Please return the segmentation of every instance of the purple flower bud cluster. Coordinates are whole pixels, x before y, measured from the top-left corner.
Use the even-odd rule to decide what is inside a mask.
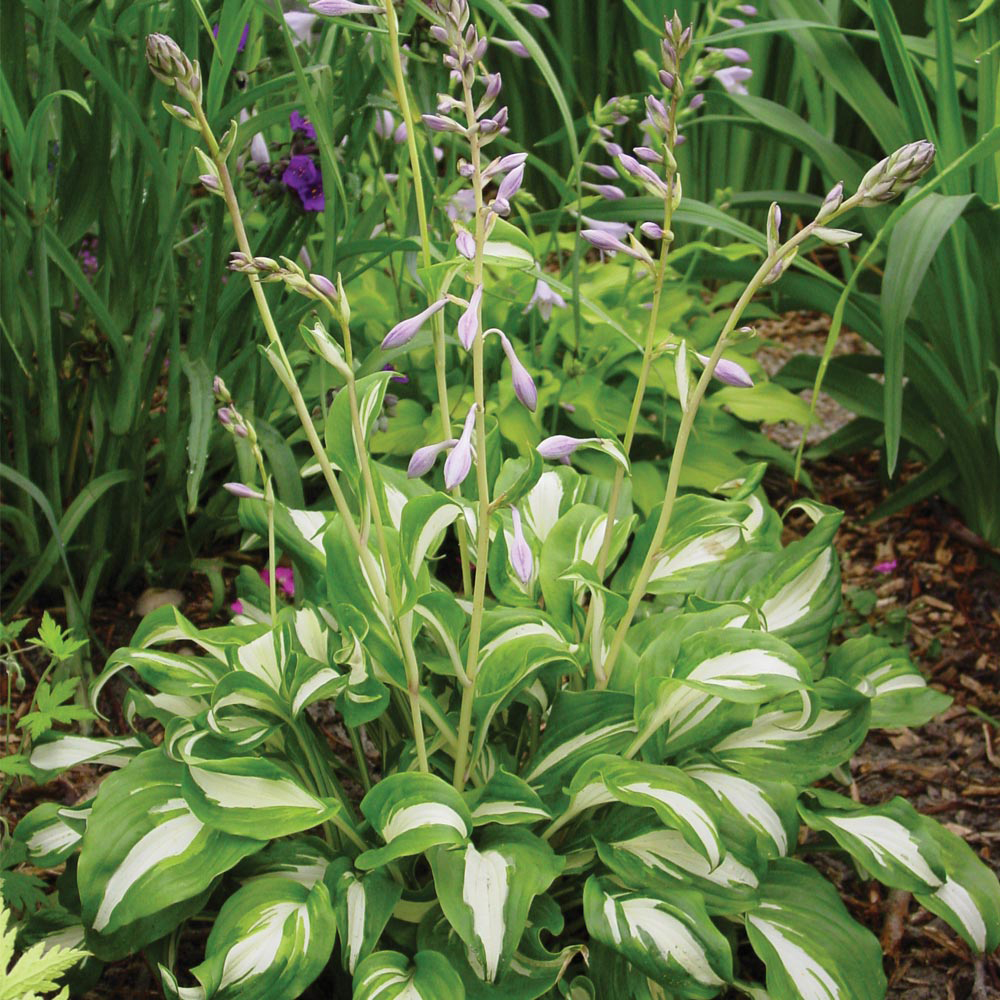
[[[237,437],[249,440],[251,444],[255,444],[257,440],[253,427],[239,412],[231,402],[227,405],[222,407],[217,411],[217,418],[225,430]]]

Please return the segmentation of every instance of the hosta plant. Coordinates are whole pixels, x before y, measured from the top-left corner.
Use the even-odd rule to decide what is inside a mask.
[[[633,255],[649,269],[654,299],[626,435],[551,436],[519,456],[509,455],[487,387],[486,346],[500,345],[488,368],[507,402],[545,409],[519,344],[482,322],[482,298],[523,244],[507,216],[523,182],[523,155],[486,152],[505,127],[500,80],[482,65],[487,48],[463,0],[427,12],[453,82],[424,124],[459,144],[473,212],[422,275],[429,305],[386,331],[383,346],[403,358],[425,322],[433,322],[443,421],[441,439],[417,449],[405,472],[373,459],[368,448],[394,371],[357,374],[351,308],[342,283],[252,251],[226,164],[235,140],[216,141],[200,104],[200,71],[168,37],[151,36],[147,55],[156,76],[179,92],[205,145],[203,183],[224,198],[238,244],[232,267],[248,276],[270,341],[264,352],[288,391],[333,504],[300,510],[278,499],[252,421],[217,381],[222,423],[251,448],[260,482],[231,484],[245,527],[268,544],[269,589],[231,625],[199,630],[172,607],[153,612],[95,682],[94,701],[115,674],[133,678],[124,707],[135,733],[115,739],[52,737],[34,746],[29,761],[39,781],[82,761],[115,767],[92,800],[70,808],[39,806],[15,831],[35,865],[67,864],[48,918],[83,935],[88,950],[108,961],[143,948],[172,998],[296,998],[321,976],[323,993],[365,1000],[565,997],[710,998],[733,987],[755,997],[879,997],[885,990],[880,948],[809,861],[824,850],[851,858],[863,875],[911,893],[980,953],[1000,942],[1000,885],[962,840],[900,800],[866,806],[833,789],[870,728],[919,725],[947,705],[901,652],[871,636],[828,648],[841,585],[833,539],[841,514],[813,501],[795,505],[813,525],[804,539],[782,546],[781,521],[761,491],[762,466],[738,466],[711,491],[679,495],[680,471],[710,378],[745,386],[748,376],[725,352],[755,291],[778,279],[807,240],[847,241],[839,216],[916,183],[934,150],[918,142],[876,164],[853,195],[834,187],[814,221],[783,241],[777,205],[769,212],[767,256],[730,313],[711,352],[695,359],[684,338],[657,341],[657,308],[680,186],[674,154],[690,35],[677,18],[666,22],[660,92],[650,95],[646,166],[630,154],[624,169],[661,199],[664,224],[613,246],[599,232],[586,235],[600,249]],[[629,500],[630,450],[650,368],[668,354],[683,410],[665,494],[643,523]],[[318,310],[300,332],[338,390],[328,410],[311,411],[300,387],[304,355],[285,346],[261,286],[270,280],[312,298]],[[320,14],[377,16],[399,65],[394,8],[318,0]],[[178,942],[189,919],[210,923],[203,960],[190,970],[178,962]],[[576,471],[572,460],[593,449],[616,468],[610,481]],[[278,600],[278,549],[295,567],[295,605]],[[141,719],[161,725],[163,741],[152,742]],[[336,752],[325,734],[343,733]]]

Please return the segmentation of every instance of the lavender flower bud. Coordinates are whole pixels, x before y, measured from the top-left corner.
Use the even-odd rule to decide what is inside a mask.
[[[308,5],[317,14],[330,17],[341,17],[355,15],[384,13],[384,9],[379,6],[368,4],[357,3],[352,0],[315,0]]]
[[[545,439],[537,446],[536,450],[541,457],[550,460],[561,460],[567,458],[580,446],[600,440],[594,437],[584,438],[577,438],[565,435],[555,435]]]
[[[751,57],[747,51],[741,48],[735,47],[730,48],[726,48],[722,50],[723,55],[731,62],[741,64],[750,62]]]
[[[483,180],[487,180],[499,174],[506,174],[525,163],[527,158],[527,153],[512,153],[492,160],[482,171]],[[466,176],[472,176],[470,165],[470,173]]]
[[[336,286],[326,277],[322,275],[311,273],[310,280],[313,286],[323,295],[334,301],[338,298],[338,294]]]
[[[634,148],[633,152],[635,156],[644,161],[659,163],[663,162],[663,156],[653,148],[646,146],[640,146]]]
[[[642,233],[649,238],[655,240],[662,240],[665,231],[656,222],[648,221],[641,224],[639,228]]]
[[[609,156],[616,157],[623,152],[623,148],[616,142],[607,141],[602,143],[605,150]]]
[[[861,205],[866,206],[876,205],[893,199],[920,179],[932,166],[936,151],[934,145],[926,140],[920,140],[903,146],[878,163],[867,172],[859,185],[858,192],[863,198]]]
[[[662,83],[666,90],[673,91],[675,83],[675,75],[665,70],[660,70],[658,74],[661,83]]]
[[[446,449],[455,447],[459,443],[457,439],[452,438],[447,440],[419,448],[414,452],[408,465],[407,474],[409,478],[416,478],[425,475],[433,466],[439,454]]]
[[[481,101],[481,106],[491,104],[498,96],[502,87],[501,73],[493,73],[486,76],[486,86]]]
[[[645,107],[651,123],[658,130],[665,133],[670,128],[670,116],[667,107],[659,99],[652,95],[647,95],[645,102]]]
[[[730,66],[717,70],[712,74],[723,86],[728,93],[738,95],[745,95],[749,93],[744,82],[752,77],[753,71],[745,67],[737,66]]]
[[[449,44],[449,36],[447,31],[444,27],[437,25],[432,25],[429,30],[430,35],[438,42],[443,45]]]
[[[242,499],[247,499],[264,500],[263,494],[241,483],[235,482],[223,483],[223,488],[232,495]]]
[[[517,5],[523,10],[530,15],[538,19],[545,19],[549,18],[550,14],[549,10],[541,4],[535,3],[525,3]]]
[[[736,7],[738,12],[746,16],[751,17],[756,16],[758,12],[757,8],[755,6],[748,4],[741,4]]]
[[[754,383],[744,368],[739,364],[724,358],[720,358],[713,372],[713,377],[728,385],[743,388],[751,388]],[[709,364],[710,358],[704,355],[696,353],[696,357],[704,365]]]
[[[221,376],[216,375],[213,379],[213,393],[220,402],[227,403],[232,402],[232,398],[226,385]]]
[[[401,346],[409,342],[419,331],[425,322],[433,315],[445,307],[448,299],[439,299],[418,314],[395,325],[386,336],[381,344],[382,350],[387,350]]]
[[[597,185],[587,182],[583,182],[581,186],[586,189],[594,191],[602,197],[610,201],[622,200],[626,197],[625,193],[621,188],[614,185],[606,184]]]
[[[456,237],[456,248],[461,256],[469,260],[473,260],[475,256],[476,246],[475,239],[469,231],[463,228],[458,233]]]
[[[468,306],[458,323],[457,331],[459,340],[467,351],[471,350],[479,327],[479,314],[483,293],[483,286],[479,284],[473,292]]]
[[[531,550],[523,533],[520,515],[516,507],[512,507],[511,511],[513,526],[513,543],[510,548],[509,555],[510,563],[516,574],[523,584],[529,584],[533,571],[533,559]]]
[[[231,409],[227,407],[222,407],[217,412],[217,417],[222,424],[227,427],[232,426],[233,422]]]
[[[601,177],[607,180],[614,180],[618,178],[618,173],[613,166],[606,164],[601,164],[589,162],[585,162],[585,166],[595,171]]]
[[[474,427],[477,405],[473,404],[469,409],[461,436],[446,460],[444,468],[444,479],[446,488],[450,490],[461,484],[467,476],[471,468],[472,462],[472,445],[471,440]]]
[[[772,203],[769,209],[766,228],[767,245],[769,255],[774,253],[777,248],[780,244],[780,236],[781,214],[780,206],[776,203]]]
[[[839,181],[830,191],[826,196],[820,209],[816,217],[817,222],[822,221],[827,218],[839,209],[843,201],[843,196],[844,186],[843,181]]]
[[[439,115],[423,114],[421,119],[427,127],[436,132],[442,132],[465,133],[465,129],[462,125],[447,117]]]
[[[517,356],[514,347],[503,332],[498,331],[504,352],[511,366],[513,388],[518,399],[533,413],[536,409],[538,396],[536,387],[532,378]]]
[[[741,19],[735,18],[720,18],[720,21],[730,27],[736,29],[746,27],[746,22]]]
[[[704,93],[697,93],[691,100],[688,106],[691,111],[696,110],[702,106],[705,102],[705,97]]]
[[[521,58],[528,59],[531,57],[529,52],[522,42],[515,40],[509,40],[493,37],[493,43],[505,48],[513,54]]]
[[[627,246],[614,236],[609,233],[600,230],[590,229],[581,230],[581,237],[600,251],[612,253],[627,251]]]
[[[670,193],[664,181],[656,173],[629,154],[623,153],[617,158],[627,172],[641,183],[652,196],[661,198]]]

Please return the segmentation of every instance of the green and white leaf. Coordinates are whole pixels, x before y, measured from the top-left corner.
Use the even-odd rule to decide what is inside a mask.
[[[466,793],[466,800],[471,812],[473,824],[477,827],[491,823],[502,825],[531,824],[550,819],[551,815],[540,797],[524,780],[498,766],[484,786]]]
[[[358,964],[372,953],[402,894],[402,887],[380,870],[359,876],[346,861],[337,866],[338,874],[327,882],[332,883],[337,923],[342,942],[341,957],[345,969],[353,975]]]
[[[90,811],[89,803],[81,810],[70,810],[54,802],[43,802],[20,820],[14,832],[14,839],[23,843],[32,865],[39,868],[51,868],[63,863],[73,854],[81,842],[87,817]],[[72,813],[77,820],[68,822],[65,814]]]
[[[462,981],[445,957],[438,952],[424,950],[416,952],[411,963],[406,956],[394,951],[378,951],[359,963],[354,976],[353,1000],[465,1000],[466,994]]]
[[[107,739],[49,733],[42,737],[32,748],[29,758],[29,763],[40,783],[44,783],[48,778],[70,768],[84,763],[114,767],[123,767],[148,746],[148,742],[138,737],[127,737]]]

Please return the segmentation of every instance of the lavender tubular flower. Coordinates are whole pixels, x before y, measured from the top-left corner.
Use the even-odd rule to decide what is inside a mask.
[[[503,349],[512,369],[512,382],[516,397],[533,413],[537,406],[537,389],[532,378],[525,367],[520,361],[511,342],[502,331],[498,331]]]
[[[419,331],[425,322],[432,316],[445,307],[447,299],[439,299],[418,314],[397,324],[388,332],[381,345],[383,351],[402,346],[410,341]]]
[[[744,368],[736,362],[720,358],[713,372],[713,376],[720,381],[728,385],[741,388],[752,388],[754,383]],[[707,365],[711,359],[707,356],[696,353],[696,357],[703,365]]]
[[[505,48],[513,54],[521,58],[528,59],[531,57],[529,52],[522,42],[515,40],[510,40],[494,37],[491,42]]]
[[[493,160],[482,170],[482,176],[484,181],[497,175],[509,173],[525,163],[527,158],[527,153],[511,153]],[[466,176],[471,177],[473,172],[469,164],[469,173],[464,173],[461,168],[459,172]]]
[[[550,460],[561,460],[566,459],[580,446],[598,441],[599,439],[594,437],[584,438],[578,438],[566,435],[555,435],[547,438],[538,445],[536,450],[541,457]]]
[[[511,511],[513,526],[513,542],[510,547],[509,556],[511,565],[522,584],[529,584],[533,571],[533,558],[531,550],[523,533],[521,518],[518,510],[512,506]]]
[[[228,482],[223,484],[223,488],[232,495],[242,499],[247,499],[264,500],[264,495],[241,483],[235,482]]]
[[[627,172],[641,183],[652,196],[662,198],[669,194],[669,189],[660,177],[648,167],[638,161],[635,157],[623,153],[617,158]]]
[[[425,125],[433,131],[442,132],[465,133],[465,129],[462,125],[447,117],[440,115],[425,114],[421,116]]]
[[[532,296],[522,313],[527,314],[532,308],[536,308],[545,323],[549,321],[554,307],[566,308],[566,301],[543,280],[538,279]]]
[[[439,454],[443,451],[454,447],[459,443],[457,439],[448,439],[440,442],[422,447],[414,452],[408,465],[407,474],[409,478],[416,478],[425,475],[433,466]]]
[[[517,5],[523,10],[530,15],[538,19],[549,19],[550,13],[548,9],[542,5],[537,3],[523,3]]]
[[[479,284],[473,292],[468,306],[458,323],[457,331],[459,340],[467,351],[471,350],[479,327],[479,311],[481,304],[483,292],[483,286]]]
[[[612,165],[586,162],[585,166],[595,171],[602,178],[608,180],[614,180],[618,178],[618,173]]]
[[[614,201],[623,200],[626,196],[624,191],[620,188],[614,185],[598,185],[587,182],[583,182],[581,186],[598,194],[602,197],[610,201]]]
[[[730,94],[741,95],[746,95],[750,93],[744,83],[753,76],[753,71],[747,68],[739,66],[730,66],[716,71],[713,75]]]
[[[330,17],[341,17],[355,15],[384,13],[383,9],[379,6],[352,2],[352,0],[316,0],[308,5],[317,14]]]
[[[663,156],[653,148],[646,146],[640,146],[634,148],[633,152],[636,157],[644,161],[659,163],[663,162]]]
[[[662,240],[665,231],[656,222],[648,221],[641,224],[639,228],[642,233],[649,238],[655,240]]]
[[[461,436],[446,460],[444,470],[444,479],[446,488],[450,490],[461,484],[467,476],[471,468],[472,462],[472,449],[471,438],[475,423],[476,403],[469,408]]]
[[[476,246],[475,239],[471,233],[465,229],[461,229],[456,236],[456,248],[461,256],[470,261],[474,259]]]

